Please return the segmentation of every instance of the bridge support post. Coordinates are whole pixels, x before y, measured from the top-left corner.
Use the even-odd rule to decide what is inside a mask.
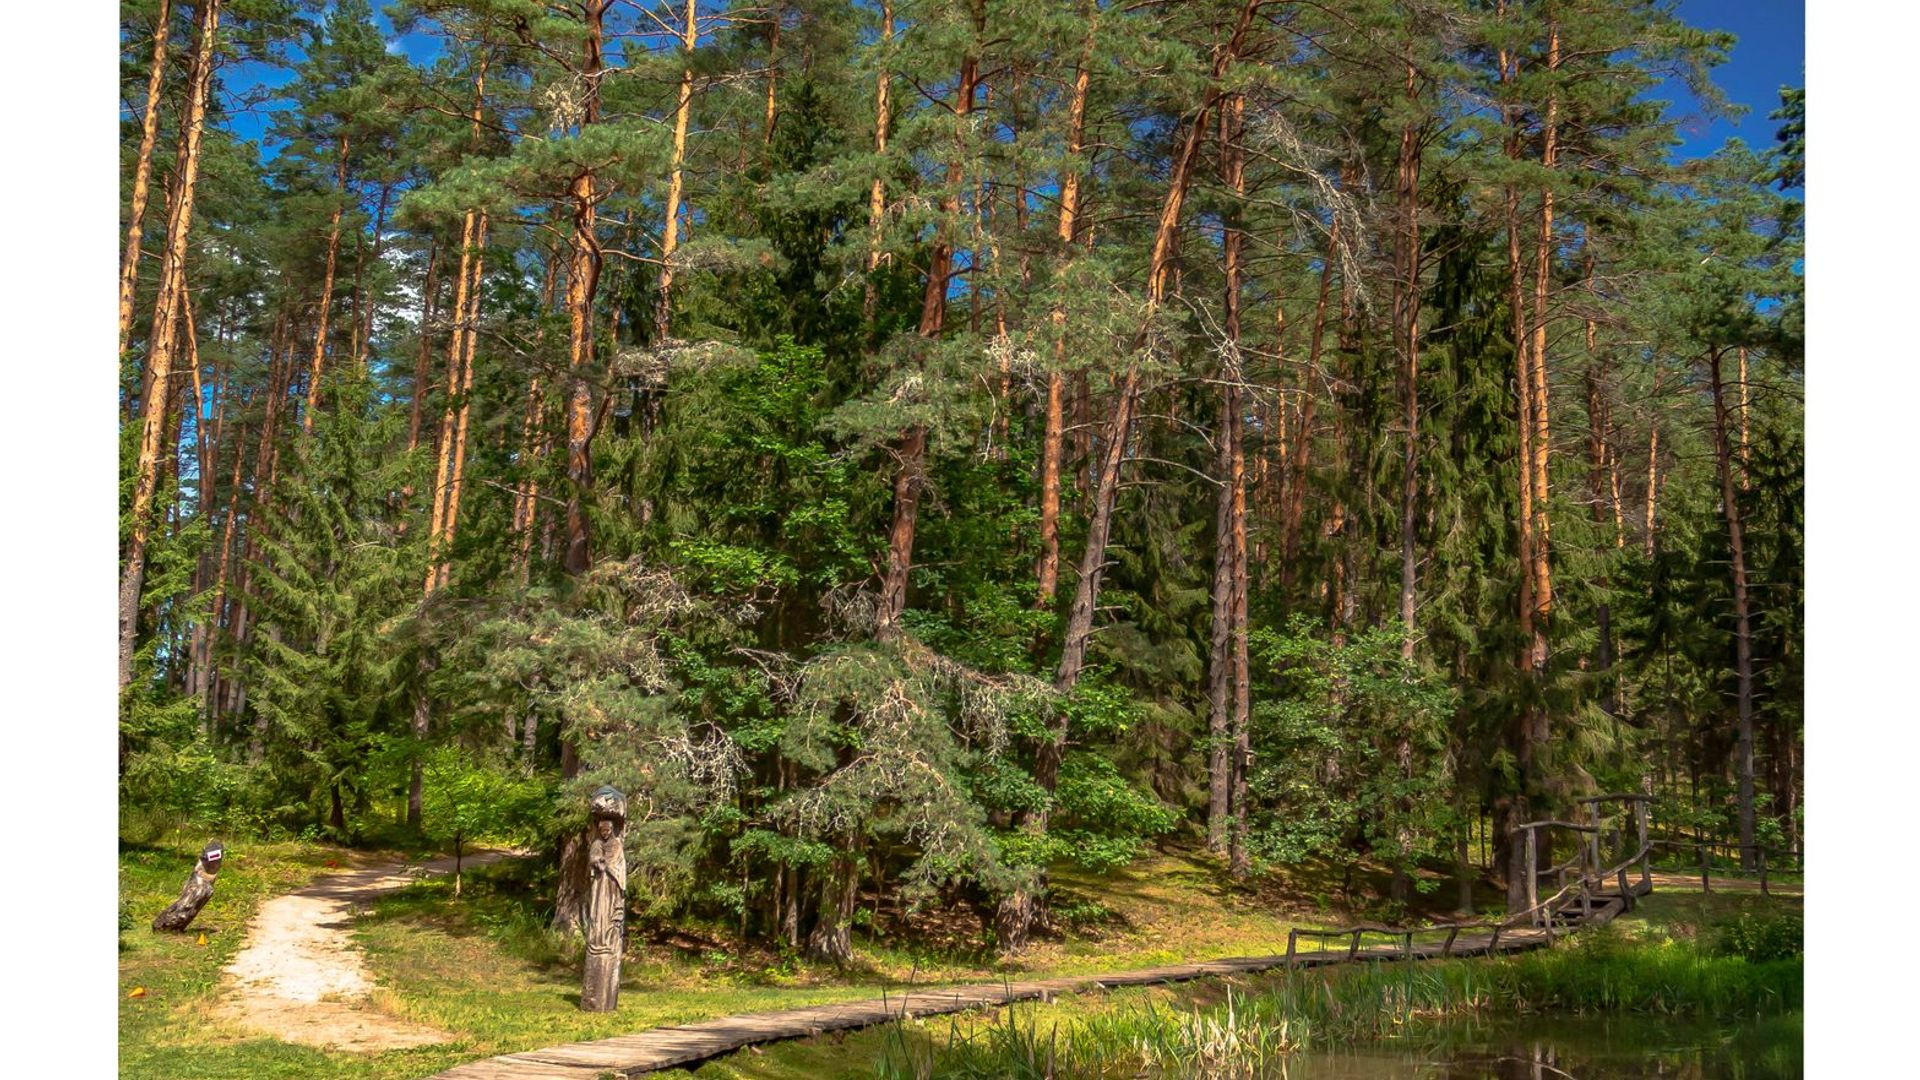
[[[1651,891],[1650,862],[1650,830],[1647,804],[1637,799],[1634,803],[1634,815],[1639,848],[1641,852],[1640,865],[1642,886]]]
[[[1290,973],[1294,971],[1297,939],[1297,928],[1289,928],[1286,956],[1286,970]]]
[[[1760,890],[1763,896],[1770,896],[1768,885],[1767,852],[1765,847],[1758,847],[1757,852],[1758,869],[1760,878]]]
[[[1703,893],[1711,894],[1710,875],[1710,847],[1705,844],[1699,845],[1701,874]]]

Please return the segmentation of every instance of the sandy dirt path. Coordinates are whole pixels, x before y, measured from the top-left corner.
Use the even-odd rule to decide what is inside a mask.
[[[380,894],[402,888],[429,874],[452,873],[454,860],[448,857],[415,864],[386,861],[323,876],[307,887],[264,902],[249,925],[245,945],[224,970],[229,992],[218,1013],[251,1031],[291,1042],[339,1050],[370,1052],[450,1041],[454,1035],[380,1012],[369,997],[376,984],[349,932],[355,910]],[[466,856],[464,866],[469,868],[507,857],[512,853],[488,852]]]

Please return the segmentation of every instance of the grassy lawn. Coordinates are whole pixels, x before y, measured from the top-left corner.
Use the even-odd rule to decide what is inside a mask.
[[[1273,991],[1286,980],[1283,974],[1261,974],[1165,986],[1126,988],[1104,994],[1066,995],[1046,1004],[1026,1003],[997,1010],[985,1010],[750,1049],[693,1069],[661,1074],[697,1080],[794,1080],[826,1076],[887,1075],[904,1069],[909,1061],[924,1061],[931,1047],[966,1041],[987,1043],[1010,1027],[1032,1032],[1025,1044],[1044,1047],[1056,1031],[1062,1038],[1077,1024],[1092,1018],[1120,1022],[1150,1010],[1177,1014],[1220,1005],[1231,989],[1250,996]],[[1673,942],[1707,944],[1717,926],[1743,916],[1802,915],[1804,906],[1798,897],[1764,897],[1756,893],[1701,893],[1655,892],[1604,932],[1624,942]],[[1456,961],[1455,965],[1524,964],[1555,969],[1571,980],[1587,957],[1538,955],[1524,960]],[[1309,978],[1353,979],[1361,974],[1357,969],[1343,968]],[[1378,970],[1389,978],[1399,969],[1388,965]]]
[[[1283,952],[1289,926],[1332,926],[1373,912],[1354,912],[1345,901],[1384,893],[1385,875],[1312,865],[1244,884],[1229,883],[1214,862],[1193,853],[1158,854],[1107,876],[1062,869],[1054,874],[1059,933],[1039,940],[1016,962],[1000,962],[977,946],[980,912],[951,911],[904,920],[885,899],[867,898],[868,925],[855,935],[856,961],[848,970],[819,967],[763,945],[741,946],[735,930],[720,926],[635,927],[618,1013],[578,1012],[579,944],[545,931],[544,884],[533,862],[471,870],[459,900],[446,879],[429,880],[377,900],[353,927],[379,985],[372,1007],[454,1033],[458,1041],[440,1046],[366,1054],[321,1051],[248,1035],[216,1016],[221,969],[239,948],[245,924],[263,899],[304,885],[330,868],[349,868],[384,856],[307,843],[240,843],[231,849],[214,897],[194,926],[208,938],[154,934],[146,924],[175,894],[204,838],[182,837],[121,845],[121,1075],[176,1079],[189,1052],[195,1077],[419,1077],[479,1057],[739,1013],[878,996],[911,985],[1096,973],[1186,960]],[[750,1050],[702,1069],[698,1076],[813,1077],[867,1071],[899,1032],[872,1031]],[[1657,893],[1621,922],[1627,932],[1680,938],[1744,911],[1799,910],[1799,901],[1740,893]],[[1152,1003],[1191,1005],[1224,994],[1224,983],[1067,998],[1015,1014],[1045,1024],[1094,1010]],[[1444,914],[1454,886],[1438,878],[1409,920]],[[1497,907],[1500,898],[1490,890],[1474,897],[1483,911]],[[982,1020],[934,1018],[926,1030]]]

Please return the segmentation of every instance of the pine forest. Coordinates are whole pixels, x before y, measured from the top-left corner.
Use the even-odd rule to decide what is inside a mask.
[[[1714,153],[1677,155],[1685,118],[1737,112],[1713,79],[1737,43],[1660,0],[396,0],[123,0],[120,19],[119,814],[227,838],[513,845],[536,853],[539,917],[572,931],[589,901],[588,793],[624,792],[631,933],[685,925],[822,964],[847,964],[872,936],[942,932],[985,954],[1013,958],[1075,923],[1062,876],[1106,873],[1173,850],[1217,866],[1225,886],[1308,865],[1376,890],[1374,912],[1471,908],[1476,887],[1526,903],[1517,824],[1575,817],[1594,794],[1653,795],[1656,833],[1719,852],[1735,872],[1799,858],[1803,811],[1803,92],[1787,86]]]

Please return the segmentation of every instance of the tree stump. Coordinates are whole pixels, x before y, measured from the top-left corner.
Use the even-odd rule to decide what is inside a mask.
[[[580,1007],[583,1011],[614,1011],[617,1007],[621,962],[624,949],[627,870],[624,848],[626,796],[610,786],[603,786],[591,796],[587,855],[589,878],[583,924],[586,946]]]
[[[153,920],[152,927],[157,931],[184,932],[212,896],[215,882],[223,856],[223,847],[217,841],[208,843],[199,857],[189,877],[183,885],[179,897]]]

